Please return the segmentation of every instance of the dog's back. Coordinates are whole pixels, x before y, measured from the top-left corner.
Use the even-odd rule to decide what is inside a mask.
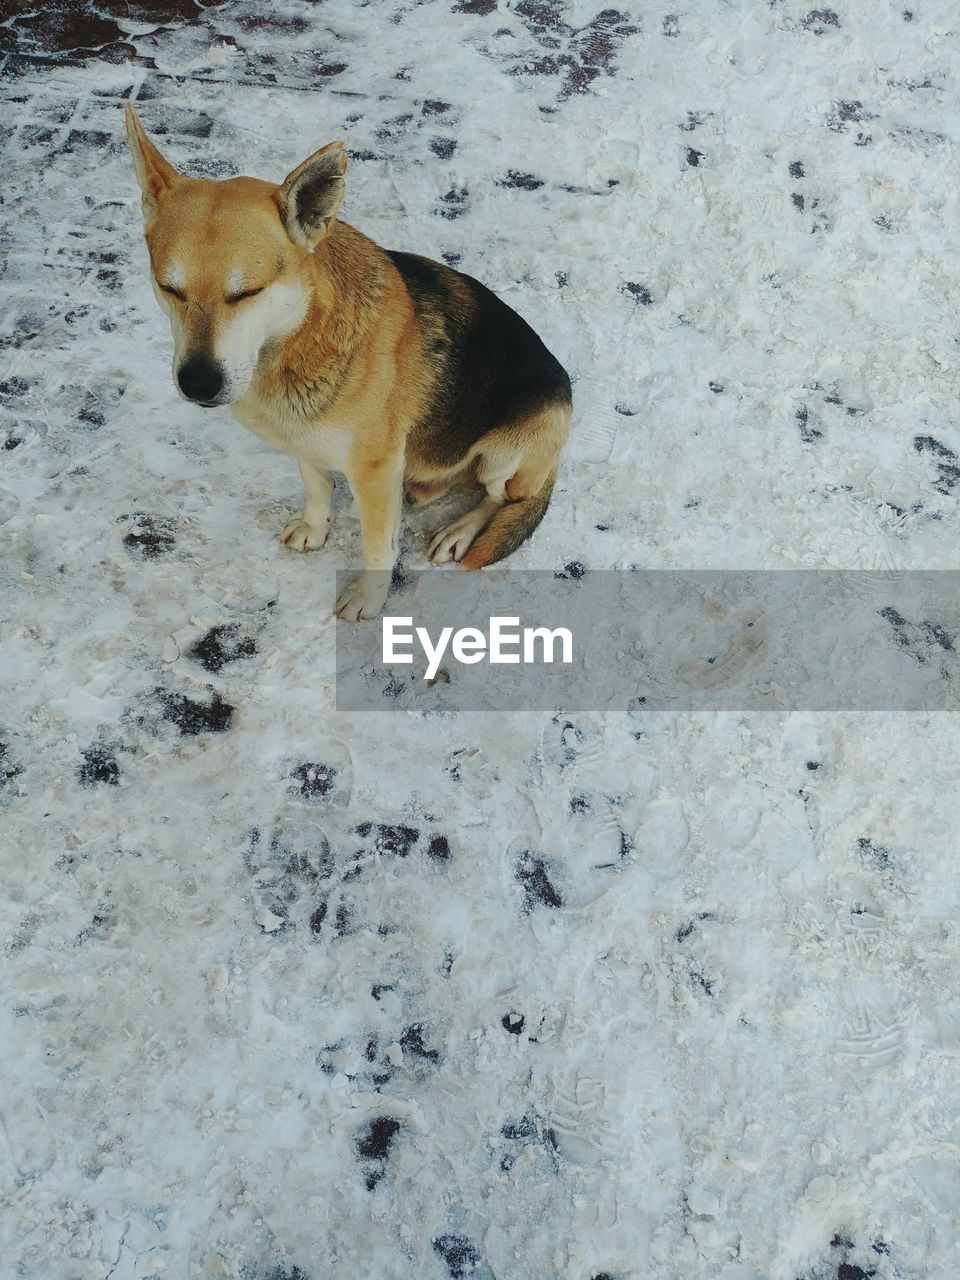
[[[411,445],[426,462],[447,467],[464,458],[484,435],[495,428],[518,422],[552,406],[571,406],[571,384],[565,370],[526,321],[476,279],[426,258],[405,252],[386,251],[400,273],[413,302],[420,332],[424,372],[433,384],[422,417],[411,433]]]

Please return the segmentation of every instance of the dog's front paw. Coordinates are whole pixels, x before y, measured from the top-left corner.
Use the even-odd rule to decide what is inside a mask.
[[[337,600],[334,611],[337,616],[346,621],[356,621],[373,618],[379,614],[387,598],[391,576],[390,572],[374,571],[366,571],[343,591]]]
[[[280,536],[280,543],[291,550],[302,552],[318,549],[324,545],[330,528],[331,521],[329,516],[324,523],[312,524],[305,521],[301,513],[286,524]]]

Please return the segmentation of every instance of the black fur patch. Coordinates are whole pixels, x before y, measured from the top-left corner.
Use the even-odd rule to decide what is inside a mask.
[[[421,256],[397,251],[387,251],[410,293],[423,333],[432,335],[423,357],[435,377],[431,399],[414,433],[425,452],[439,465],[454,465],[478,439],[496,426],[519,420],[551,405],[571,403],[570,381],[564,369],[526,322],[478,280]]]

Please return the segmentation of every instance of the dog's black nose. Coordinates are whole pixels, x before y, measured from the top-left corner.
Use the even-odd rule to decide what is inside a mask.
[[[180,389],[187,398],[193,401],[208,404],[216,400],[223,387],[223,376],[219,366],[207,360],[194,358],[187,361],[179,369],[177,379]]]

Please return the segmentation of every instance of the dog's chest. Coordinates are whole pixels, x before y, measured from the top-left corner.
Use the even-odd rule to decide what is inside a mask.
[[[270,445],[299,459],[306,460],[326,469],[346,472],[352,435],[348,427],[332,422],[309,423],[278,406],[270,405],[249,395],[231,406],[232,413],[243,425]]]

